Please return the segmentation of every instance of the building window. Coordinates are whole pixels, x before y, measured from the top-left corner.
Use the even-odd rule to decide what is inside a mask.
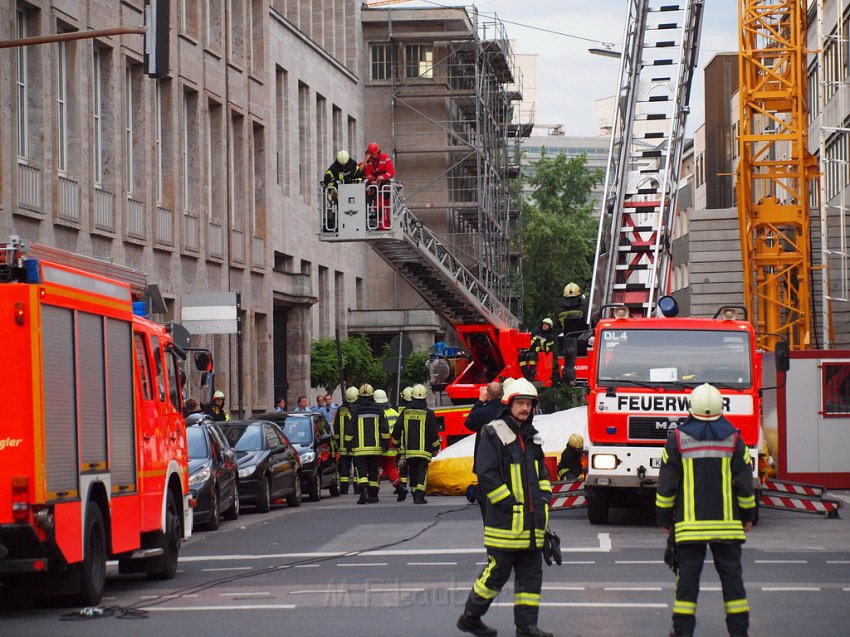
[[[327,144],[327,102],[325,98],[317,93],[316,96],[316,129],[317,159],[320,164],[325,165],[330,162],[325,163],[328,157]]]
[[[349,151],[354,157],[359,156],[356,150],[357,138],[357,119],[348,115],[347,125],[348,131],[348,145]]]
[[[16,85],[17,89],[17,152],[19,159],[26,160],[28,156],[28,57],[29,47],[17,47],[16,51],[17,55]],[[20,39],[26,37],[26,14],[19,9],[16,13],[16,37]]]
[[[822,362],[822,416],[827,417],[850,417],[850,362],[830,363]]]
[[[180,0],[180,28],[181,32],[192,37],[197,37],[198,29],[198,19],[199,3],[195,0]]]
[[[265,177],[266,173],[265,148],[265,129],[261,124],[253,122],[253,141],[251,159],[251,164],[253,184],[252,190],[253,194],[254,220],[254,234],[258,237],[266,237],[266,182]]]
[[[57,169],[62,175],[67,171],[68,144],[68,113],[67,58],[68,51],[66,42],[58,42],[57,47],[57,66],[56,71],[57,87]]]
[[[433,51],[431,46],[421,45],[405,45],[404,50],[404,62],[405,78],[412,79],[428,79],[433,78]]]
[[[309,95],[310,91],[309,86],[299,81],[298,86],[299,148],[299,193],[302,197],[306,201],[310,191],[307,183],[310,178],[311,173],[311,167],[309,147],[309,129],[311,126],[309,108]]]
[[[156,200],[157,204],[162,204],[163,200],[163,97],[162,95],[163,91],[162,80],[155,80],[155,107],[154,112],[155,122],[154,139],[155,157],[155,174]]]
[[[223,118],[223,106],[215,101],[209,101],[208,106],[207,129],[207,146],[206,150],[207,166],[207,208],[210,221],[220,221],[224,219],[223,206],[225,193],[224,182],[226,177],[225,168],[225,150],[224,138],[222,134]]]
[[[276,170],[277,182],[282,188],[284,194],[290,195],[290,182],[288,173],[290,164],[289,155],[289,136],[290,132],[288,73],[285,69],[278,66],[276,70],[276,161]]]
[[[332,105],[332,151],[335,153],[343,148],[342,114],[341,109],[335,105]]]
[[[103,165],[102,124],[103,120],[102,85],[103,78],[102,67],[102,56],[101,49],[96,46],[93,49],[92,113],[92,128],[93,180],[96,186],[101,186],[103,182]]]
[[[206,7],[205,32],[205,41],[208,48],[220,49],[221,45],[222,23],[222,0],[206,0]]]
[[[197,208],[200,176],[198,168],[199,164],[199,146],[198,141],[199,131],[197,111],[198,105],[198,94],[194,91],[185,91],[183,99],[183,143],[182,147],[183,181],[183,211],[197,213]]]
[[[390,54],[391,50],[389,44],[370,44],[370,57],[371,61],[370,68],[370,79],[374,81],[387,80],[391,78],[391,63]]]
[[[131,67],[127,66],[125,73],[125,137],[126,187],[128,195],[133,195],[134,177],[134,171],[134,94],[133,72]]]
[[[228,38],[228,59],[233,62],[240,62],[244,59],[245,29],[243,11],[243,6],[241,0],[227,0],[227,14],[229,19]]]
[[[808,84],[808,122],[812,124],[819,114],[820,105],[819,101],[820,91],[820,75],[817,63],[815,62],[809,67],[807,76]]]

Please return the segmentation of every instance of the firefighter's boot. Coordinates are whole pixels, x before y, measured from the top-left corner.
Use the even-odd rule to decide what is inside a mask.
[[[397,495],[397,502],[401,502],[405,500],[407,496],[407,491],[402,481],[398,480],[395,485],[395,491]]]
[[[516,625],[516,637],[554,637],[553,633],[541,630],[537,625]]]
[[[456,625],[459,630],[470,633],[479,637],[494,637],[498,634],[497,630],[484,624],[480,617],[471,615],[464,613],[459,618]]]
[[[357,502],[358,505],[365,504],[366,504],[368,500],[368,496],[366,488],[361,488],[360,495],[360,496]]]
[[[424,491],[418,490],[413,492],[413,499],[415,504],[427,504],[427,500],[425,499],[425,495]]]
[[[340,485],[340,494],[343,495],[347,495],[349,491],[349,484],[350,483],[346,482]]]
[[[367,503],[378,503],[379,501],[378,493],[380,487],[370,486],[368,488],[368,496]]]

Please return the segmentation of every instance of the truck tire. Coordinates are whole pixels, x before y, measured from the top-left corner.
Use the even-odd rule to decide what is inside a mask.
[[[76,599],[80,605],[89,606],[97,605],[101,601],[105,586],[107,550],[106,532],[102,513],[99,505],[93,501],[89,501],[87,505],[84,534],[84,561],[75,568],[79,571],[80,592]]]
[[[238,488],[234,487],[234,496],[233,501],[230,507],[223,512],[225,519],[233,521],[238,519],[240,514],[240,505]]]
[[[258,487],[259,489],[256,506],[256,510],[261,513],[265,513],[270,510],[271,502],[271,479],[265,476]]]
[[[182,510],[170,488],[167,493],[167,498],[165,514],[165,531],[159,534],[158,545],[165,551],[163,555],[153,560],[153,565],[147,574],[149,579],[156,580],[165,580],[172,579],[176,576],[180,546],[183,533]]]
[[[603,491],[596,491],[592,493],[588,492],[586,496],[588,519],[591,525],[607,524],[609,515],[609,506],[607,494]]]

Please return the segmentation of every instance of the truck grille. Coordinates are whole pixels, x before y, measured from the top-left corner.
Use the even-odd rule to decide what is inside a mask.
[[[628,422],[628,434],[630,439],[659,440],[666,440],[668,435],[668,431],[676,428],[679,422],[685,420],[685,417],[643,416],[630,416]]]

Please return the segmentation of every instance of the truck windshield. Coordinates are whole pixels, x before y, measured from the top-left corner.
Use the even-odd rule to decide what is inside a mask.
[[[613,329],[601,331],[598,347],[597,384],[663,385],[669,383],[696,385],[708,382],[739,388],[749,387],[752,383],[749,334],[745,332],[696,330],[664,330]]]

